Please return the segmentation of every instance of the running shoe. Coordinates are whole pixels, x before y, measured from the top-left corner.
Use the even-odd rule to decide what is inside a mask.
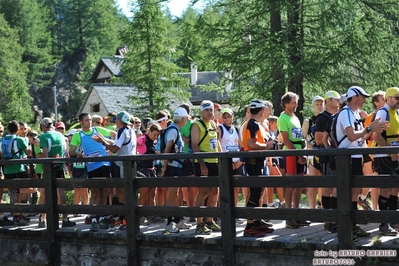
[[[108,229],[109,228],[109,224],[106,223],[104,219],[102,220],[98,223],[98,227],[101,229]]]
[[[286,226],[284,227],[291,229],[296,229],[300,228],[300,225],[294,220],[286,220]]]
[[[207,227],[204,223],[200,223],[202,224],[197,224],[196,230],[196,234],[208,235],[212,233],[212,230]]]
[[[62,221],[62,225],[63,229],[65,227],[71,227],[76,226],[76,222],[70,221],[69,218],[65,218],[68,220],[64,220]]]
[[[97,232],[98,231],[98,227],[99,227],[97,222],[93,221],[91,224],[90,231],[93,232]]]
[[[29,224],[29,221],[25,219],[20,215],[16,216],[15,215],[13,219],[14,225],[15,226],[25,226]]]
[[[396,230],[391,227],[389,223],[387,223],[383,226],[380,226],[379,228],[379,232],[381,235],[390,236],[395,236],[399,233]]]
[[[367,200],[367,199],[366,197],[363,201],[360,197],[359,195],[357,202],[358,205],[364,209],[362,210],[372,210],[372,209]]]
[[[175,222],[170,222],[165,228],[165,232],[172,233],[176,233],[180,232],[179,227],[178,229]]]
[[[185,222],[184,219],[180,219],[179,223],[176,224],[176,227],[179,229],[190,229],[192,225]]]
[[[206,223],[206,227],[212,231],[213,232],[219,232],[221,231],[221,227],[216,223],[214,223],[216,222],[212,220],[212,221]]]
[[[0,220],[0,226],[10,226],[14,225],[14,222],[10,220],[6,217],[4,217],[4,218]]]
[[[244,230],[244,237],[264,237],[266,233],[266,232],[259,230],[257,230],[255,226],[251,226],[248,228],[247,226]]]
[[[372,234],[368,232],[367,232],[358,226],[354,226],[353,230],[353,234],[357,236],[358,237],[368,237]]]

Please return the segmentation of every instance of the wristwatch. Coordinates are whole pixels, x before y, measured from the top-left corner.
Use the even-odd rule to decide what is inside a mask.
[[[366,127],[366,132],[369,133],[371,132],[371,127],[369,126]]]

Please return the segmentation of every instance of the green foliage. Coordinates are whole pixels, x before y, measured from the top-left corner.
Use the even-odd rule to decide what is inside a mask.
[[[48,29],[49,29],[51,24],[49,20],[49,11],[43,3],[42,1],[22,0],[0,0],[0,13],[4,14],[5,19],[11,27],[17,31],[19,38],[18,42],[24,49],[22,57],[22,61],[27,65],[27,77],[29,81],[34,81],[34,85],[42,84],[46,80],[51,79],[51,70],[50,66],[55,63],[51,54],[51,36]]]
[[[187,100],[188,96],[187,90],[189,81],[176,74],[182,70],[173,63],[176,44],[175,38],[171,38],[168,21],[168,17],[164,16],[159,2],[152,0],[144,0],[142,1],[137,1],[132,10],[134,15],[128,26],[122,30],[121,37],[123,42],[127,44],[129,51],[125,59],[122,70],[124,83],[129,84],[134,84],[137,88],[137,94],[131,96],[133,106],[140,106],[134,114],[149,115],[155,114],[158,110],[168,109],[170,101],[170,99],[183,101]]]
[[[32,113],[30,109],[31,98],[28,92],[28,87],[26,83],[26,77],[27,69],[26,65],[22,63],[23,49],[19,43],[19,38],[16,30],[11,29],[1,13],[0,16],[0,69],[2,76],[0,79],[0,119],[4,121],[9,121],[13,119],[21,121],[26,121],[32,118]]]

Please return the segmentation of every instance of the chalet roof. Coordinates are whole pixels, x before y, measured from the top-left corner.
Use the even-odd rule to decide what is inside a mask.
[[[101,101],[104,105],[108,113],[109,112],[118,112],[122,110],[126,111],[134,115],[146,114],[146,110],[143,110],[140,104],[134,107],[130,98],[132,96],[139,96],[137,89],[134,85],[124,85],[102,84],[92,84],[89,89],[83,102],[79,110],[78,114],[80,114],[87,103],[90,96],[94,90],[98,95]],[[172,110],[176,109],[183,102],[170,95],[169,99],[170,99],[169,105]],[[142,95],[143,99],[146,96]]]
[[[95,69],[90,79],[93,82],[100,82],[96,78],[103,67],[104,67],[113,75],[111,76],[121,77],[122,75],[121,67],[124,61],[124,59],[120,56],[114,56],[112,57],[101,57],[101,58],[97,64]]]

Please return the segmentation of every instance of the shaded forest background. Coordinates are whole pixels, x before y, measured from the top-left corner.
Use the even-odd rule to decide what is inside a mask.
[[[231,71],[231,78],[222,78],[221,85],[202,88],[206,90],[223,90],[225,83],[233,82],[235,89],[229,92],[230,104],[234,106],[243,106],[254,98],[271,100],[275,107],[275,115],[280,113],[280,98],[287,91],[292,91],[300,95],[299,109],[304,116],[309,114],[309,102],[316,95],[332,89],[343,94],[350,85],[358,85],[371,92],[398,85],[399,2],[387,0],[233,0],[207,1],[204,10],[196,10],[190,7],[179,18],[171,16],[161,0],[143,0],[131,1],[130,6],[133,16],[128,18],[118,10],[114,0],[0,0],[0,121],[16,120],[36,123],[44,116],[54,117],[53,85],[57,88],[58,119],[71,124],[75,118],[79,107],[90,84],[90,77],[100,57],[114,55],[117,47],[126,46],[129,50],[123,66],[123,78],[112,78],[112,83],[136,85],[142,98],[132,95],[132,101],[142,100],[151,114],[167,106],[164,95],[171,92],[183,101],[188,97],[189,81],[180,77],[177,73],[190,71],[190,63],[196,63],[199,71]]]

